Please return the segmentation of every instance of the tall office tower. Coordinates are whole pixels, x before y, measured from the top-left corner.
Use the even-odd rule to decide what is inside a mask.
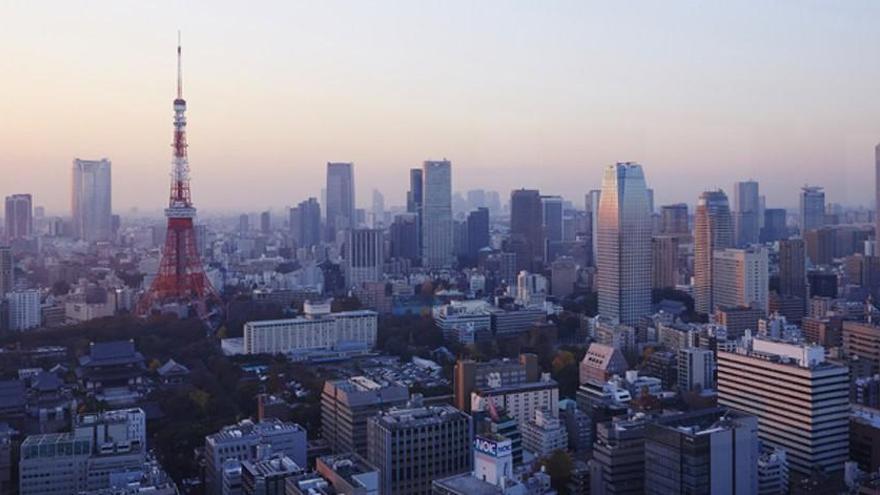
[[[597,276],[599,315],[623,324],[634,325],[641,317],[651,313],[651,287],[652,277],[651,234],[652,230],[643,171],[640,165],[633,163],[620,163],[606,167],[599,208]]]
[[[563,200],[561,196],[541,196],[542,210],[543,238],[542,246],[543,250],[543,261],[548,264],[555,259],[561,249],[561,245],[564,240],[563,214],[564,210],[563,205]]]
[[[159,269],[150,287],[139,302],[136,313],[142,315],[168,304],[193,306],[200,317],[208,316],[208,303],[220,300],[205,272],[195,238],[194,219],[196,212],[191,194],[190,167],[188,163],[186,132],[186,102],[183,98],[181,55],[181,46],[177,44],[178,68],[177,93],[174,103],[173,161],[168,208],[166,208],[167,228]],[[106,212],[101,213],[107,218],[108,233],[110,214],[109,187],[109,162],[106,162],[107,174]]]
[[[296,207],[291,209],[290,214],[290,224],[291,234],[299,247],[311,248],[320,244],[321,240],[321,208],[316,198],[312,197],[299,203]]]
[[[74,159],[73,164],[72,193],[72,213],[74,236],[80,239],[90,242],[110,239],[112,231],[111,227],[112,208],[111,163],[107,158],[99,160],[88,160]]]
[[[652,237],[652,256],[653,260],[652,265],[653,272],[652,281],[652,287],[656,289],[673,288],[678,284],[678,250],[679,238],[674,235],[662,235]]]
[[[806,253],[804,240],[799,238],[794,238],[790,239],[779,240],[779,294],[798,297],[805,303],[806,299]]]
[[[248,214],[244,213],[239,216],[239,233],[243,234],[248,232],[250,229],[249,221],[250,219]]]
[[[14,194],[5,198],[5,233],[6,239],[11,241],[31,237],[33,234],[33,217],[32,196],[29,194]]]
[[[825,361],[824,349],[820,346],[787,343],[754,338],[736,352],[718,351],[718,404],[757,416],[759,424],[759,436],[765,447],[785,449],[791,469],[807,477],[815,467],[827,472],[840,472],[849,456],[849,368]]]
[[[666,235],[675,235],[680,236],[690,234],[689,226],[688,207],[686,203],[678,203],[676,204],[664,205],[661,207],[660,232]]]
[[[541,197],[539,191],[535,190],[519,189],[511,192],[510,203],[511,220],[510,227],[510,242],[511,248],[516,255],[517,270],[538,271],[543,263],[543,218]]]
[[[470,416],[450,405],[424,406],[414,401],[405,407],[392,409],[367,419],[368,450],[367,461],[379,470],[381,493],[391,495],[420,495],[432,493],[432,481],[468,471],[472,466],[472,441],[473,427]]]
[[[0,301],[2,301],[6,295],[13,290],[14,284],[14,260],[12,254],[11,248],[7,246],[0,246]]]
[[[356,227],[355,208],[355,192],[353,172],[354,163],[338,163],[328,162],[326,180],[326,221],[329,241],[336,241],[338,231]]]
[[[767,311],[769,294],[769,265],[767,248],[755,246],[744,249],[725,249],[715,250],[713,260],[712,298],[716,307],[751,307]]]
[[[772,242],[787,238],[786,210],[781,208],[769,208],[764,210],[763,221],[763,225],[761,229],[760,242]]]
[[[423,165],[423,184],[422,191],[423,195],[422,214],[422,253],[423,263],[426,268],[450,268],[453,263],[453,230],[452,207],[452,176],[451,163],[447,160],[440,161],[425,161]]]
[[[654,190],[651,188],[647,188],[646,191],[647,196],[648,200],[648,210],[650,214],[654,214]]]
[[[722,408],[709,408],[686,413],[669,415],[647,424],[645,431],[645,495],[657,495],[695,493],[738,495],[758,494],[758,462],[759,456],[758,419],[754,416]]]
[[[380,191],[374,188],[372,195],[372,224],[373,228],[383,228],[385,225],[385,201],[384,197]]]
[[[800,195],[800,225],[802,234],[809,230],[818,229],[824,225],[825,207],[825,194],[822,187],[814,186],[804,186]]]
[[[694,240],[694,278],[693,289],[696,313],[709,314],[713,312],[716,305],[713,300],[712,292],[713,268],[713,251],[733,246],[733,232],[730,209],[726,194],[721,190],[704,192],[699,197],[695,213]]]
[[[205,493],[211,495],[224,495],[228,492],[223,489],[224,471],[231,463],[240,469],[240,462],[260,460],[260,456],[267,453],[286,455],[300,466],[306,466],[307,436],[305,429],[296,423],[284,422],[273,417],[256,422],[246,419],[236,424],[223,427],[220,431],[205,437]]]
[[[393,384],[380,384],[362,376],[358,376],[347,379],[325,381],[321,398],[321,413],[322,435],[334,453],[354,452],[365,457],[367,453],[367,436],[366,427],[367,419],[388,408],[405,404],[409,399],[408,389],[404,386]]]
[[[589,253],[588,258],[595,267],[598,253],[598,225],[599,205],[601,194],[601,190],[592,190],[585,196],[585,205],[586,211],[590,218],[590,243],[588,247]]]
[[[423,173],[422,169],[415,168],[409,170],[409,189],[407,192],[407,212],[416,215],[417,225],[417,237],[416,241],[420,257],[422,250],[422,217],[423,193]]]
[[[263,211],[260,216],[260,227],[262,234],[266,234],[270,233],[271,229],[271,211]]]
[[[466,195],[468,208],[473,209],[477,209],[483,207],[488,207],[487,195],[485,190],[481,189],[467,191]]]
[[[490,247],[489,223],[489,209],[486,207],[480,207],[469,213],[467,219],[467,233],[468,255],[469,261],[472,265],[476,265],[479,259],[479,253],[482,248]]]
[[[751,244],[757,243],[759,239],[759,227],[760,199],[758,182],[751,180],[747,181],[734,183],[735,239],[735,244],[739,247],[745,247]]]
[[[347,288],[360,288],[364,282],[381,281],[383,271],[384,255],[383,245],[384,245],[383,231],[376,229],[350,229],[346,231],[345,254],[345,275]]]
[[[878,240],[878,244],[880,244],[880,143],[875,148],[875,226],[875,240]]]
[[[390,241],[391,257],[397,259],[405,259],[415,262],[420,259],[418,236],[418,215],[414,213],[403,213],[395,216],[390,228]]]

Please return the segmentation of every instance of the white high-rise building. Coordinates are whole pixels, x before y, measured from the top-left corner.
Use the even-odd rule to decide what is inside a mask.
[[[440,161],[425,161],[423,165],[422,244],[423,254],[423,265],[428,268],[447,268],[452,266],[453,258],[452,181],[451,163],[447,160]]]
[[[766,312],[768,308],[769,286],[769,265],[767,248],[756,246],[745,249],[726,249],[716,250],[713,255],[713,279],[712,284],[713,300],[716,307],[751,307],[760,309]]]
[[[606,168],[599,202],[597,276],[599,315],[624,324],[635,324],[640,317],[650,314],[651,310],[652,260],[651,241],[652,228],[644,175],[641,165],[633,163],[619,163]]]
[[[9,310],[9,326],[10,330],[19,331],[36,328],[41,325],[41,309],[40,292],[37,290],[22,290],[8,293],[6,297]]]
[[[847,367],[825,361],[824,349],[820,346],[794,344],[757,338],[747,339],[744,346],[733,352],[718,351],[718,404],[757,416],[759,423],[759,437],[766,447],[785,449],[790,469],[808,476],[814,468],[829,472],[841,472],[849,456],[849,372]]]
[[[88,242],[108,240],[112,237],[112,204],[111,163],[108,159],[104,158],[100,160],[85,160],[75,159],[73,163],[72,193],[71,198],[74,236]]]
[[[383,231],[376,229],[351,229],[346,232],[345,256],[344,269],[347,288],[360,288],[364,282],[374,282],[382,279],[384,256],[384,247]]]

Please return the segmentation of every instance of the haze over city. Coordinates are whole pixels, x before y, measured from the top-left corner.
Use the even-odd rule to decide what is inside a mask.
[[[5,75],[0,103],[1,195],[29,191],[51,214],[68,212],[70,167],[74,158],[109,158],[113,163],[114,211],[156,211],[165,205],[170,157],[170,130],[176,32],[183,31],[190,153],[195,201],[202,212],[280,209],[321,192],[327,161],[354,161],[358,206],[369,205],[371,189],[380,189],[389,205],[404,205],[408,170],[426,160],[447,158],[454,163],[453,190],[484,188],[503,192],[526,184],[580,203],[586,191],[599,188],[603,167],[626,159],[641,163],[658,204],[680,201],[695,203],[699,191],[719,186],[730,192],[734,181],[750,177],[759,180],[770,205],[796,206],[799,187],[805,183],[824,185],[829,202],[870,206],[873,146],[880,134],[880,99],[874,97],[880,75],[880,32],[875,28],[880,6],[875,2],[637,2],[625,5],[594,2],[336,2],[243,4],[232,2],[163,2],[151,4],[108,2],[62,2],[50,8],[35,2],[5,2],[0,8],[0,72]]]

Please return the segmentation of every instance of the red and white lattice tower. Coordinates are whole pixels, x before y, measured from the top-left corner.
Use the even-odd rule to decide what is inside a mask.
[[[178,63],[177,97],[174,101],[174,122],[173,157],[169,207],[164,211],[168,221],[166,239],[158,272],[150,287],[138,304],[137,314],[144,315],[165,305],[175,303],[193,306],[201,317],[206,317],[209,304],[219,301],[219,297],[206,275],[198,252],[193,222],[196,212],[191,199],[186,137],[186,103],[183,98],[182,85],[181,47],[179,42],[177,49]]]

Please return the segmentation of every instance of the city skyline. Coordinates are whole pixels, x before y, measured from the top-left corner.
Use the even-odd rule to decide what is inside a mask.
[[[602,168],[617,161],[639,161],[650,173],[658,204],[697,201],[690,184],[702,190],[720,187],[732,194],[733,183],[750,177],[760,182],[769,207],[797,205],[798,188],[806,183],[824,186],[830,203],[872,206],[870,184],[873,146],[880,136],[871,90],[876,69],[862,62],[876,58],[877,35],[868,26],[877,5],[856,2],[832,9],[821,4],[782,3],[760,10],[749,5],[705,7],[694,13],[684,5],[638,4],[614,7],[569,3],[543,10],[521,3],[447,7],[388,4],[378,10],[352,5],[342,13],[319,5],[278,5],[278,17],[270,19],[228,6],[206,19],[198,15],[207,5],[130,8],[111,4],[91,10],[64,5],[50,13],[24,4],[4,6],[2,18],[17,20],[4,26],[1,69],[17,75],[6,82],[16,97],[0,104],[5,120],[0,123],[1,169],[16,171],[4,183],[1,194],[30,193],[50,214],[69,213],[69,187],[60,178],[73,159],[110,159],[114,164],[114,212],[159,211],[167,178],[168,102],[174,68],[166,55],[175,45],[174,23],[182,29],[190,55],[187,76],[194,146],[193,177],[200,185],[194,199],[204,212],[284,208],[319,195],[327,161],[354,162],[360,207],[368,207],[371,189],[380,189],[389,205],[404,205],[408,170],[424,161],[446,157],[457,164],[453,191],[483,188],[506,192],[527,185],[575,201],[600,184]],[[259,187],[240,189],[239,184],[259,178]],[[642,36],[617,36],[617,25]],[[83,24],[93,25],[100,36],[82,33]],[[448,36],[428,37],[422,31],[440,32]],[[664,30],[664,19],[681,29]],[[676,180],[684,172],[693,180]]]

